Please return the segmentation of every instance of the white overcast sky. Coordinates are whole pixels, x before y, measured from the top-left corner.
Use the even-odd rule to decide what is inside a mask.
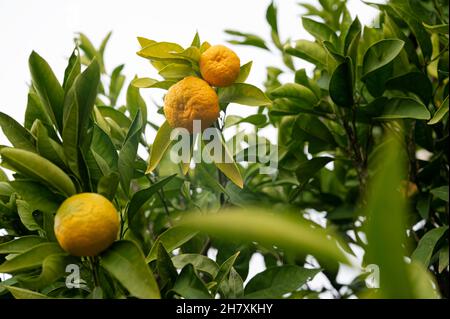
[[[126,63],[124,71],[129,81],[134,75],[158,77],[146,61],[135,54],[138,49],[136,37],[142,36],[161,41],[173,41],[188,46],[197,30],[202,39],[214,44],[225,44],[228,37],[222,30],[231,29],[258,34],[268,40],[269,29],[265,19],[265,12],[270,0],[130,0],[126,1],[110,0],[42,0],[38,1],[26,0],[0,0],[0,111],[5,112],[19,121],[23,121],[30,78],[27,59],[33,49],[47,60],[61,81],[67,61],[74,47],[73,39],[76,32],[84,32],[97,47],[104,36],[112,29],[113,34],[106,51],[105,62],[108,71],[119,64]],[[298,0],[276,0],[279,10],[279,27],[282,39],[312,38],[303,30],[299,17],[303,9],[297,5]],[[269,65],[280,65],[279,57],[256,48],[243,46],[232,46],[241,58],[241,64],[253,60],[253,69],[248,81],[260,87],[265,78],[265,68]],[[359,0],[349,0],[349,8],[353,15],[357,15],[363,23],[370,23],[377,12]],[[158,123],[163,119],[155,113],[156,109],[149,100],[151,96],[160,98],[160,90],[145,90],[143,94],[149,104],[149,116]],[[246,115],[252,112],[253,108],[242,106],[233,106],[230,113]],[[303,67],[311,67],[308,63],[296,59],[296,65]],[[0,144],[8,144],[2,132],[0,132]],[[315,3],[307,0],[303,2]]]
[[[265,11],[271,0],[130,0],[126,1],[110,0],[0,0],[0,111],[8,114],[20,122],[23,122],[30,79],[27,60],[32,50],[36,51],[48,61],[57,76],[61,81],[69,54],[73,51],[75,32],[84,32],[97,47],[105,35],[112,29],[113,34],[106,51],[105,62],[108,71],[119,64],[126,63],[124,72],[129,81],[134,75],[155,77],[157,76],[146,61],[135,54],[138,49],[137,36],[144,36],[155,40],[176,42],[188,46],[197,30],[201,38],[213,44],[225,44],[228,37],[224,34],[223,29],[232,29],[257,34],[269,40],[269,29],[265,19]],[[296,4],[301,1],[315,4],[310,0],[279,0],[275,2],[279,9],[279,31],[282,39],[313,39],[310,35],[303,30],[300,18],[303,9]],[[261,87],[265,77],[265,68],[270,65],[280,66],[279,57],[252,47],[230,45],[240,56],[242,64],[252,60],[253,66],[248,82]],[[348,0],[348,6],[354,18],[357,14],[361,22],[369,25],[373,20],[377,11],[357,0]],[[149,117],[152,121],[161,123],[162,117],[156,114],[156,108],[149,100],[153,93],[160,98],[156,90],[148,90],[143,93],[149,107]],[[262,256],[255,255],[252,261],[249,278],[263,269]],[[231,113],[245,115],[253,111],[251,107],[239,106],[232,106]],[[0,145],[10,144],[0,130]],[[309,64],[296,59],[296,66],[310,68]],[[315,280],[319,286],[324,282],[318,275]],[[124,101],[123,94],[120,101]],[[153,137],[148,136],[150,142]]]

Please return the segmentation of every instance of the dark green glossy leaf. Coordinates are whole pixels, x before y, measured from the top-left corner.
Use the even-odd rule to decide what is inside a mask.
[[[370,46],[364,55],[363,62],[363,76],[366,77],[372,73],[380,69],[388,64],[394,60],[400,53],[404,46],[404,42],[400,40],[396,39],[384,39]]]
[[[20,254],[36,246],[46,242],[46,239],[38,236],[31,235],[27,236],[23,236],[19,238],[0,244],[0,254]]]
[[[100,77],[100,71],[98,62],[94,60],[86,69],[85,71],[78,76],[73,85],[67,94],[64,103],[64,109],[63,120],[64,126],[62,132],[64,152],[66,157],[68,166],[76,176],[81,177],[80,160],[81,162],[80,151],[80,145],[84,140],[89,124],[89,122],[96,98]]]
[[[154,194],[155,194],[161,189],[176,176],[175,174],[170,176],[166,177],[151,185],[147,188],[139,191],[134,194],[130,201],[127,213],[128,215],[128,221],[132,221],[139,210],[145,203],[151,199]]]
[[[266,299],[277,298],[281,298],[284,294],[292,292],[299,288],[314,277],[317,273],[321,271],[320,269],[309,269],[293,265],[285,265],[283,266],[269,268],[253,277],[246,286],[244,298]]]
[[[65,252],[55,243],[42,243],[31,248],[25,251],[19,255],[12,259],[6,261],[0,265],[0,272],[5,273],[13,273],[26,270],[37,268],[41,266],[46,257],[55,254],[60,254]]]
[[[195,236],[197,232],[191,230],[183,227],[171,227],[160,235],[154,243],[150,252],[146,259],[147,263],[151,262],[157,258],[157,248],[160,242],[162,243],[165,249],[169,252],[171,252],[182,245],[187,242]]]
[[[449,201],[449,186],[440,186],[442,187],[435,188],[430,191],[434,196],[438,198],[447,202]]]
[[[354,104],[353,93],[353,74],[352,63],[350,58],[346,58],[345,61],[338,66],[333,73],[330,81],[330,85],[329,89],[331,98],[336,105],[343,107],[350,107]]]
[[[408,118],[426,120],[430,119],[430,113],[426,107],[421,103],[414,99],[410,98],[399,98],[391,98],[388,103],[384,106],[383,111],[381,115],[377,117],[377,119],[386,120],[393,119]]]
[[[298,40],[293,47],[289,45],[285,47],[285,51],[289,54],[298,57],[307,61],[315,65],[320,68],[325,68],[327,65],[327,54],[324,48],[320,45],[315,42],[310,41],[306,40]]]
[[[333,161],[333,158],[329,157],[316,157],[307,161],[300,163],[296,171],[297,178],[300,183],[303,184],[308,182],[310,178],[311,178],[321,169],[327,164],[332,161]]]
[[[116,242],[105,252],[101,255],[101,266],[107,270],[112,275],[134,296],[143,299],[160,299],[160,294],[159,289],[152,272],[146,263],[143,253],[134,242],[121,240]]]
[[[448,226],[443,226],[441,227],[435,228],[427,232],[420,240],[417,247],[412,254],[411,257],[412,260],[417,261],[421,263],[426,267],[428,267],[437,243],[448,230]]]
[[[40,99],[53,123],[61,130],[63,126],[63,113],[64,91],[53,72],[48,64],[43,58],[33,51],[29,58],[29,66],[31,74],[33,86],[34,86],[40,98]]]
[[[120,175],[120,181],[122,188],[128,196],[130,190],[130,183],[134,176],[134,164],[136,156],[141,135],[142,127],[142,114],[139,110],[131,125],[129,129],[123,145],[119,153],[118,162],[118,167]]]
[[[187,264],[192,264],[196,270],[208,273],[212,278],[216,277],[219,270],[219,267],[216,262],[209,258],[203,255],[197,254],[182,254],[172,257],[172,261],[174,266],[178,269],[183,269]]]
[[[430,102],[432,94],[432,85],[430,81],[426,75],[422,72],[414,71],[416,72],[411,72],[389,79],[386,83],[386,88],[392,90],[396,90],[415,93],[422,101],[426,106]]]
[[[329,41],[334,44],[336,44],[338,40],[338,39],[335,33],[329,26],[325,24],[304,16],[302,19],[303,26],[307,32],[308,32],[312,35],[317,39],[323,41]]]
[[[187,299],[210,299],[212,298],[208,290],[196,273],[192,264],[187,264],[182,270],[177,279],[173,288],[173,291],[177,294]]]
[[[6,114],[0,111],[0,126],[3,132],[13,146],[19,148],[34,152],[36,150],[35,145],[35,139],[29,131],[21,125],[15,120]]]

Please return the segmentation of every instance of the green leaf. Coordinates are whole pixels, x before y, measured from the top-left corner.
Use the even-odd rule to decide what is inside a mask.
[[[31,235],[27,236],[23,236],[19,238],[0,244],[0,254],[20,254],[42,243],[46,242],[46,239],[38,236]]]
[[[337,44],[338,40],[336,33],[327,25],[323,23],[318,22],[310,18],[303,16],[302,19],[302,23],[305,30],[315,37],[317,39],[323,41],[329,41],[334,44]]]
[[[159,73],[165,80],[176,80],[174,81],[180,80],[188,76],[195,76],[196,74],[192,68],[191,66],[172,63],[174,64],[169,64],[160,70]]]
[[[82,33],[79,33],[80,49],[83,50],[83,51],[90,61],[91,60],[95,58],[99,58],[97,51],[92,43],[87,36]]]
[[[130,84],[127,90],[126,99],[126,104],[132,118],[135,118],[139,110],[141,112],[142,126],[142,131],[145,132],[145,127],[147,120],[147,108],[146,104],[144,100],[141,96],[139,92],[139,89]]]
[[[275,90],[271,91],[270,95],[276,98],[288,98],[293,99],[304,102],[308,104],[313,106],[317,104],[318,100],[316,96],[312,90],[303,85],[295,83],[288,83],[282,85]]]
[[[114,121],[122,128],[127,130],[130,126],[132,121],[125,115],[121,112],[111,107],[101,106],[99,106],[98,109],[102,115],[103,117],[112,119]]]
[[[91,141],[90,149],[100,169],[104,176],[108,174],[112,171],[117,171],[118,167],[118,155],[115,147],[113,143],[107,134],[100,128],[96,125],[94,125],[93,128],[92,143]]]
[[[27,105],[25,113],[25,120],[24,125],[26,129],[31,129],[34,122],[38,119],[48,128],[53,128],[53,124],[51,119],[45,108],[39,99],[39,96],[34,92],[30,91],[28,95],[27,101]]]
[[[335,66],[335,63],[341,63],[345,61],[345,57],[336,49],[335,45],[329,41],[323,41],[323,45],[326,50],[332,58],[328,57],[328,71],[331,72]]]
[[[66,196],[70,196],[76,193],[76,188],[69,176],[57,166],[46,159],[34,153],[20,149],[8,148],[2,148],[0,152],[3,161],[7,163],[9,167],[18,172],[27,176],[38,180],[54,188]]]
[[[144,37],[137,37],[137,39],[141,47],[143,48],[152,44],[156,43],[156,41],[149,39],[148,39]]]
[[[119,96],[125,81],[125,76],[121,74],[122,71],[124,67],[124,64],[118,66],[112,71],[110,80],[109,91],[109,96],[110,102],[112,106],[116,105],[117,100]]]
[[[175,174],[162,179],[155,183],[151,185],[147,188],[139,191],[134,194],[129,204],[127,212],[129,221],[133,220],[135,216],[144,204],[152,198],[152,196],[165,186],[169,182],[177,175]]]
[[[53,72],[48,64],[43,58],[33,51],[29,58],[29,66],[31,74],[33,86],[34,86],[49,116],[55,125],[61,130],[63,126],[63,113],[64,91]]]
[[[371,74],[376,71],[382,68],[390,63],[399,55],[402,50],[405,42],[397,39],[385,39],[375,43],[369,47],[364,55],[363,60],[363,77],[366,78]]]
[[[11,286],[4,286],[13,296],[16,299],[48,299],[49,297],[43,294],[32,291],[27,289]]]
[[[449,111],[449,101],[448,96],[447,96],[442,104],[434,114],[432,118],[428,123],[429,125],[433,125],[439,123]]]
[[[228,178],[235,184],[241,188],[243,188],[244,184],[243,178],[237,165],[233,157],[229,151],[224,140],[222,136],[220,136],[222,149],[221,154],[222,158],[215,157],[212,159],[217,168]]]
[[[262,49],[269,50],[264,40],[260,37],[256,35],[247,33],[243,33],[238,31],[232,30],[225,30],[225,33],[235,36],[239,37],[239,39],[235,40],[229,40],[228,42],[232,44],[254,46]]]
[[[76,49],[75,49],[69,59],[67,67],[66,67],[64,75],[63,88],[66,92],[70,89],[74,82],[76,78],[81,72],[81,64],[78,50]]]
[[[273,1],[272,1],[268,7],[266,13],[266,19],[270,26],[273,31],[273,32],[278,33],[277,13],[277,9]]]
[[[129,129],[124,143],[119,153],[118,160],[118,167],[120,175],[120,183],[123,189],[127,195],[129,194],[131,181],[134,177],[134,164],[135,160],[141,135],[142,125],[142,114],[139,110],[131,125]]]
[[[389,100],[387,104],[385,104],[381,115],[376,117],[376,119],[383,120],[398,119],[405,118],[409,118],[423,120],[428,120],[431,116],[426,106],[414,99],[410,98],[397,97]]]
[[[417,95],[422,101],[426,105],[428,105],[431,99],[432,93],[433,88],[431,83],[427,76],[423,72],[414,71],[392,78],[387,81],[385,85],[387,89],[393,90],[397,90],[407,92],[411,92]]]
[[[359,17],[356,17],[345,34],[344,43],[344,54],[349,55],[350,49],[352,44],[355,40],[358,41],[361,33],[361,24],[358,18]],[[353,61],[354,65],[356,65],[356,61]]]
[[[172,129],[167,121],[165,121],[158,130],[152,146],[150,155],[147,169],[146,174],[153,172],[153,171],[159,163],[167,150],[171,142],[170,137]]]
[[[433,33],[448,34],[449,34],[449,24],[430,25],[429,25],[424,22],[422,22],[422,23],[425,28]]]
[[[100,68],[98,63],[95,59],[86,69],[85,71],[78,76],[68,93],[64,102],[64,109],[63,120],[64,126],[62,131],[63,145],[64,151],[67,161],[68,166],[77,177],[81,176],[79,164],[80,160],[80,146],[84,139],[88,128],[89,122],[97,95],[100,78]]]
[[[337,260],[345,262],[345,258],[336,243],[337,239],[332,233],[321,228],[314,227],[308,222],[297,216],[281,214],[275,214],[262,208],[246,208],[244,209],[227,209],[215,214],[193,214],[187,215],[180,221],[180,225],[192,230],[203,231],[217,237],[234,241],[239,240],[257,242],[267,245],[271,247],[275,245],[291,251],[308,253],[322,257],[328,260]]]
[[[143,299],[160,299],[160,294],[159,289],[152,272],[146,263],[143,253],[134,242],[122,240],[123,241],[116,241],[106,252],[101,255],[101,266],[107,270],[112,275],[135,297]]]
[[[103,61],[104,50],[105,51],[107,45],[112,34],[112,31],[111,31],[109,32],[108,32],[104,39],[103,39],[101,43],[98,51]]]
[[[101,177],[97,185],[97,193],[101,194],[107,198],[111,201],[113,200],[117,190],[120,181],[120,177],[118,173],[116,172],[112,172],[109,174]]]
[[[254,114],[247,117],[243,118],[233,115],[228,115],[226,118],[225,123],[225,127],[229,127],[240,124],[241,123],[248,123],[252,124],[256,126],[260,126],[264,125],[267,121],[267,117],[263,114]]]
[[[317,98],[320,98],[321,94],[320,88],[316,82],[307,76],[306,71],[305,69],[300,69],[295,72],[295,82],[304,86],[311,90]]]
[[[409,6],[409,2],[393,2],[388,4],[394,10],[396,14],[400,19],[404,20],[411,30],[415,37],[419,45],[425,59],[427,60],[431,57],[432,53],[432,46],[431,42],[430,37],[424,26],[416,19],[414,15],[411,14],[412,10]]]
[[[153,60],[168,60],[172,59],[175,60],[180,59],[171,53],[179,53],[185,50],[179,45],[175,43],[165,42],[156,42],[142,48],[137,54],[142,57]]]
[[[213,294],[215,294],[220,286],[223,280],[225,280],[228,276],[240,252],[239,251],[233,255],[226,260],[219,268],[216,276],[215,276],[213,281],[217,284],[216,285],[212,290]]]
[[[10,198],[14,191],[14,190],[7,181],[7,180],[6,176],[3,176],[4,172],[0,168],[0,196],[2,196]]]
[[[200,48],[201,43],[199,34],[198,33],[197,31],[191,43],[191,46],[195,47]]]
[[[292,292],[299,288],[321,271],[320,269],[309,269],[293,265],[284,265],[282,266],[269,268],[253,277],[248,283],[245,288],[245,293],[244,298],[267,299],[281,298],[284,294]]]
[[[54,254],[46,257],[42,264],[42,270],[40,274],[36,276],[22,276],[18,277],[19,282],[24,286],[31,289],[41,289],[53,283],[60,278],[65,274],[65,270],[67,265],[76,261],[76,259],[65,254]]]
[[[43,262],[46,257],[55,254],[60,254],[65,252],[55,243],[43,243],[35,246],[25,251],[12,259],[6,261],[0,265],[0,272],[3,273],[15,273],[15,272],[33,269],[41,266]]]
[[[322,169],[325,165],[334,160],[333,158],[329,157],[316,157],[309,160],[300,163],[296,171],[296,175],[298,180],[301,184],[307,183],[318,171]]]
[[[240,67],[240,72],[236,80],[235,79],[235,83],[242,83],[246,81],[250,73],[252,66],[253,61],[251,61],[245,64]]]
[[[160,242],[162,243],[165,249],[170,252],[187,242],[195,236],[197,232],[187,229],[183,227],[172,227],[167,230],[160,235],[159,235],[146,259],[146,262],[149,263],[157,258],[157,248]]]
[[[422,263],[428,269],[429,264],[437,243],[448,230],[448,226],[443,226],[441,227],[435,228],[427,232],[420,240],[417,247],[412,254],[411,257],[412,260]]]
[[[172,290],[172,291],[181,296],[187,299],[210,299],[212,298],[208,290],[196,273],[193,265],[189,264],[182,269]]]
[[[158,247],[157,263],[156,267],[160,278],[160,287],[167,289],[168,286],[172,287],[176,280],[178,276],[177,270],[173,264],[170,256],[167,252],[161,242]]]
[[[219,267],[216,262],[207,257],[203,255],[197,254],[182,254],[172,257],[173,265],[178,269],[183,269],[187,264],[192,264],[197,271],[201,271],[210,274],[212,278],[216,277],[219,270]]]
[[[38,224],[34,218],[33,214],[34,210],[26,201],[21,200],[17,200],[16,203],[19,216],[22,223],[27,229],[31,231],[42,230],[42,229],[39,224]]]
[[[135,86],[137,88],[158,88],[168,90],[172,85],[176,83],[176,81],[170,81],[172,80],[165,81],[161,81],[149,78],[135,78],[131,83],[131,85]]]
[[[449,200],[449,186],[440,186],[442,187],[435,188],[430,191],[434,196],[444,201],[448,202]]]
[[[336,105],[343,107],[350,107],[354,104],[353,93],[353,72],[351,59],[347,57],[344,62],[337,66],[331,77],[329,89],[331,98]]]
[[[251,106],[261,106],[270,105],[271,101],[267,97],[260,89],[252,85],[244,83],[236,83],[224,88],[220,88],[218,92],[219,100],[220,105],[226,105],[230,103],[234,103],[246,105]]]
[[[182,58],[184,58],[194,63],[194,65],[198,63],[200,59],[201,53],[199,47],[194,46],[190,46],[192,47],[189,47],[183,51],[179,53],[172,53],[174,56],[178,56]],[[191,67],[187,65],[182,65],[184,66],[188,66],[191,70],[191,72],[193,72]],[[178,64],[178,65],[182,66],[179,64]]]
[[[16,121],[12,118],[6,114],[0,111],[0,126],[3,132],[8,139],[14,147],[34,152],[35,150],[35,139],[29,131],[22,126]]]
[[[16,180],[9,183],[19,195],[23,199],[32,207],[37,210],[38,210],[52,214],[56,212],[59,206],[62,202],[64,198],[55,194],[41,184],[29,181],[21,181]]]
[[[322,46],[315,42],[306,40],[299,40],[295,42],[295,46],[293,47],[289,45],[285,46],[285,51],[289,54],[307,61],[315,65],[319,68],[326,68],[327,64],[327,54],[325,50]]]
[[[239,274],[233,267],[230,271],[228,278],[228,281],[223,281],[221,287],[220,285],[220,289],[226,299],[233,299],[242,298],[244,294],[244,285],[242,277]]]
[[[310,153],[311,151],[311,147],[315,145],[312,144],[322,144],[335,147],[336,143],[333,136],[327,126],[320,120],[317,117],[306,114],[300,114],[296,120],[296,129],[300,129],[304,133],[308,135],[306,138],[310,143]]]
[[[49,137],[46,127],[39,121],[41,120],[36,120],[34,127],[35,129],[35,133],[37,140],[37,150],[39,154],[49,160],[56,165],[61,168],[66,168],[64,150],[62,146],[56,141]]]
[[[366,230],[368,245],[366,263],[379,266],[381,294],[382,298],[412,298],[412,284],[407,275],[407,268],[404,260],[405,252],[404,245],[406,237],[406,207],[405,198],[398,193],[403,179],[406,162],[399,151],[402,147],[397,139],[390,137],[383,145],[378,163],[370,163],[378,168],[375,175],[371,181],[368,191],[368,202],[365,210],[367,218]]]
[[[443,247],[442,247],[440,251],[439,252],[439,273],[442,273],[449,265],[449,246],[447,245]]]

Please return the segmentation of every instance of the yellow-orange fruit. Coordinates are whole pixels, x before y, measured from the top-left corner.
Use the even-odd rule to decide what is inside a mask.
[[[107,199],[100,194],[92,193],[81,193],[70,197],[63,202],[56,213],[55,220],[54,229],[56,237],[61,247],[70,254],[76,256],[95,256],[105,250],[116,240],[119,228],[119,219],[118,214],[113,204]]]
[[[213,86],[220,87],[228,86],[235,82],[235,81],[239,75],[240,69],[240,60],[234,51],[222,45],[216,45],[211,47],[201,54],[199,63],[201,75],[207,82]]]
[[[193,120],[200,120],[202,130],[210,126],[219,116],[219,102],[217,94],[214,90],[208,83],[201,79],[193,76],[188,76],[171,87],[165,97],[164,102],[164,110],[165,116],[169,124],[173,128],[184,128],[191,132],[193,131]]]

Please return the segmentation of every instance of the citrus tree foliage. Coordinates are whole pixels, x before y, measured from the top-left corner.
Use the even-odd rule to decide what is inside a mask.
[[[271,29],[270,42],[257,35],[227,29],[233,44],[251,45],[281,56],[284,68],[268,67],[265,92],[246,82],[252,62],[244,63],[237,81],[229,87],[217,89],[222,112],[215,126],[221,131],[233,127],[235,134],[221,145],[233,159],[230,163],[173,163],[169,156],[171,128],[165,123],[159,126],[147,117],[147,104],[139,93],[140,89],[167,89],[186,76],[199,76],[198,57],[209,45],[196,35],[189,46],[140,38],[138,55],[149,60],[162,79],[134,78],[126,88],[122,64],[111,71],[105,66],[103,57],[110,33],[97,48],[81,33],[60,83],[43,57],[34,52],[28,58],[32,82],[23,124],[0,112],[0,126],[12,145],[0,147],[2,166],[15,172],[10,180],[0,169],[0,228],[6,231],[0,238],[0,272],[12,275],[0,284],[0,296],[7,298],[261,298],[315,298],[325,291],[335,297],[388,298],[434,298],[448,294],[448,1],[396,0],[376,7],[381,11],[373,26],[364,26],[351,16],[344,1],[321,0],[317,6],[303,5],[302,25],[316,40],[291,40],[279,34],[276,4],[270,4],[265,17]],[[65,198],[80,192],[98,192],[113,202],[120,214],[121,226],[118,240],[98,257],[90,258],[71,257],[59,247],[53,231],[54,213]],[[275,127],[278,132],[278,173],[260,174],[263,164],[249,161],[250,139],[259,136],[258,143],[271,144],[257,132],[263,127]],[[367,289],[364,271],[350,284],[337,281],[340,265],[349,264],[358,251],[364,251],[362,266],[377,266],[380,276],[379,289]],[[256,107],[254,115],[244,118],[225,114],[230,102]],[[262,254],[267,269],[246,282],[253,253]],[[320,291],[312,290],[307,282],[319,274],[331,283]],[[298,58],[313,64],[313,73],[296,67]],[[254,133],[242,132],[241,123],[253,124]],[[156,139],[147,141],[146,130],[156,130]],[[118,103],[121,91],[126,96],[125,106]],[[239,148],[229,147],[242,139]]]

